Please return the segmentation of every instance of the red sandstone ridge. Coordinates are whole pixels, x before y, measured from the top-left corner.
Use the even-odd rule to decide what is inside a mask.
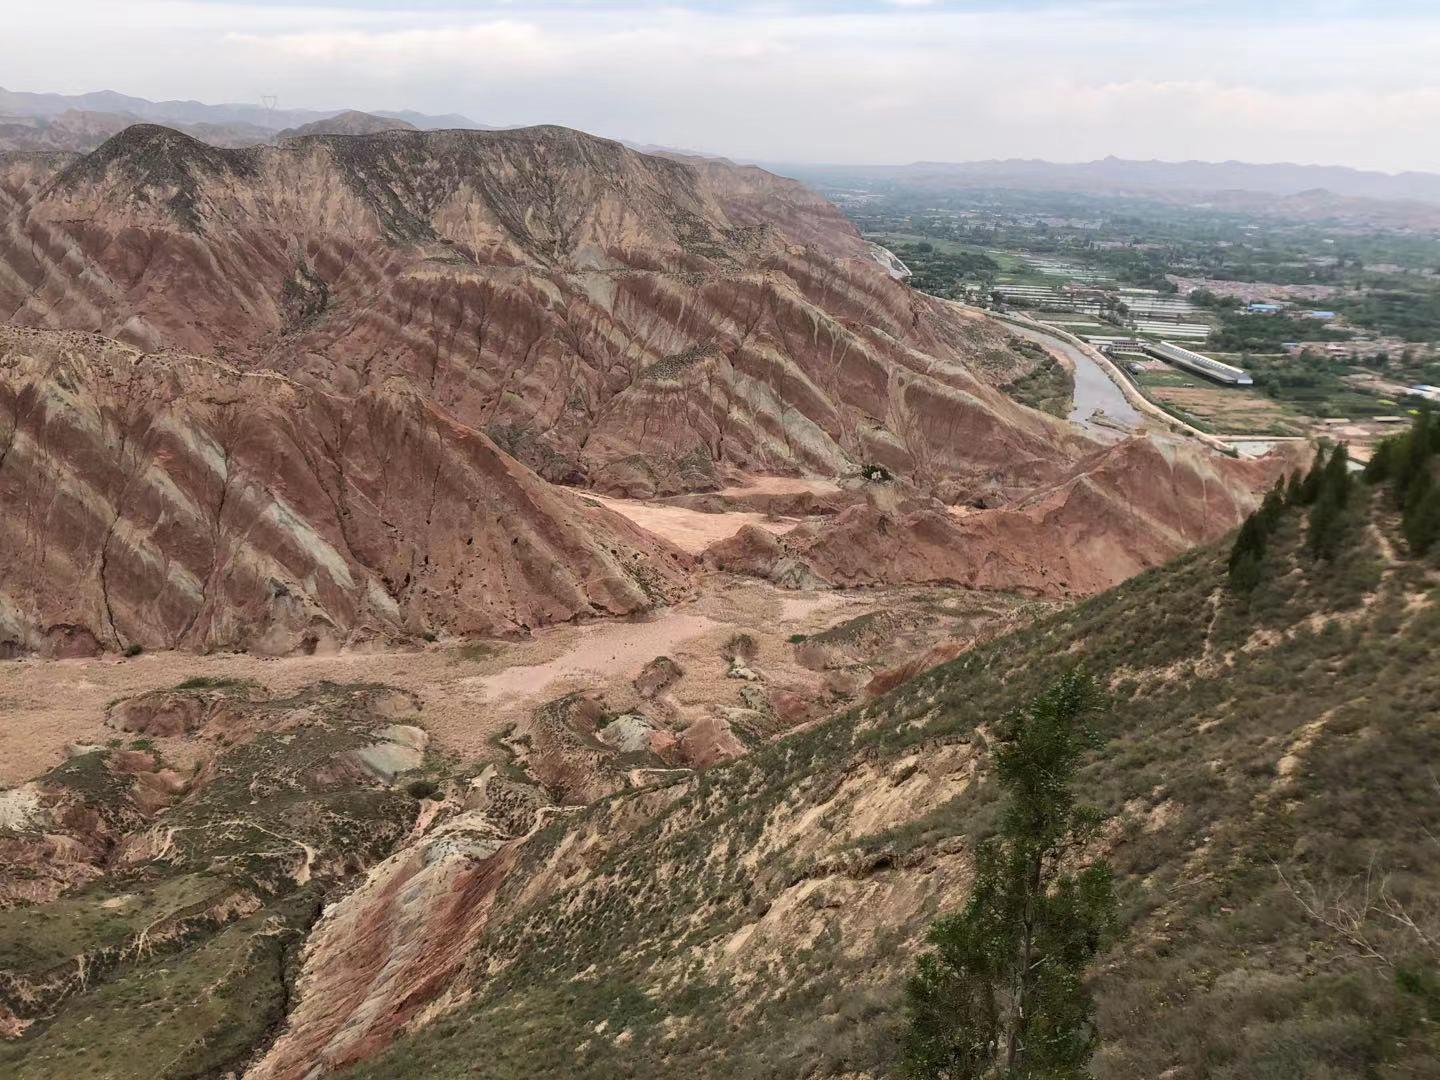
[[[0,649],[64,655],[125,646],[235,648],[281,652],[432,628],[492,635],[582,616],[637,612],[678,595],[686,580],[686,556],[623,518],[544,481],[404,383],[396,381],[343,397],[269,373],[242,373],[222,363],[178,354],[144,354],[95,336],[0,329],[0,617]]]
[[[784,584],[952,580],[987,587],[1088,593],[1233,526],[1254,497],[1253,470],[1145,442],[1105,451],[1071,424],[1019,405],[998,389],[1035,365],[996,323],[891,281],[838,210],[796,182],[724,162],[656,157],[564,128],[319,135],[243,150],[218,149],[166,128],[137,124],[84,157],[11,155],[0,160],[0,313],[14,328],[0,339],[0,495],[9,511],[0,526],[0,651],[69,655],[132,645],[289,651],[394,634],[507,632],[575,617],[636,612],[686,589],[685,557],[663,541],[554,482],[640,498],[714,491],[750,473],[839,477],[876,464],[898,477],[910,503],[853,507],[822,527],[801,526],[778,552],[730,554]],[[962,517],[943,504],[980,503],[1002,509]]]
[[[547,478],[637,497],[711,489],[723,476],[745,471],[834,475],[871,461],[922,481],[1019,492],[1059,475],[1090,446],[1066,424],[1018,406],[997,390],[1036,361],[1010,350],[1004,330],[898,284],[865,257],[863,240],[836,210],[802,186],[753,168],[665,159],[562,128],[314,136],[277,146],[222,151],[165,128],[139,124],[59,170],[39,189],[32,178],[0,184],[16,192],[0,226],[0,316],[17,325],[96,331],[148,349],[178,348],[349,395],[401,379],[462,425],[479,430]]]
[[[707,549],[704,560],[719,568],[767,578],[781,585],[818,578],[835,586],[862,586],[920,582],[946,582],[987,589],[1015,589],[1050,597],[1084,596],[1107,589],[1194,546],[1218,539],[1257,505],[1261,494],[1284,472],[1303,463],[1276,454],[1262,459],[1232,459],[1190,443],[1157,436],[1131,439],[1092,454],[1061,481],[1001,508],[969,511],[945,506],[934,500],[880,493],[821,522],[804,524],[780,538],[751,527]]]

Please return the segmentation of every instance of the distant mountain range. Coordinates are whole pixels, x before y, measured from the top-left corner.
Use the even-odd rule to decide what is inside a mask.
[[[902,165],[759,164],[816,185],[829,188],[850,181],[891,184],[923,190],[955,188],[1012,188],[1110,194],[1149,194],[1193,201],[1198,194],[1220,205],[1237,203],[1236,193],[1297,199],[1307,205],[1359,199],[1399,203],[1440,205],[1440,174],[1420,172],[1388,173],[1344,167],[1270,163],[1134,160],[1108,157],[1084,163],[1058,163],[1035,159],[988,160],[956,163],[923,161]],[[494,130],[498,126],[479,122],[460,114],[431,115],[411,110],[296,109],[268,108],[260,103],[208,104],[192,100],[153,101],[108,90],[74,95],[0,90],[0,150],[57,150],[88,152],[115,133],[138,121],[163,124],[220,147],[244,147],[306,133],[363,134],[394,126],[428,130],[453,129]],[[709,157],[713,155],[622,140],[640,152]]]
[[[73,110],[84,112],[118,114],[153,123],[191,125],[249,125],[269,132],[298,127],[354,110],[343,108],[317,110],[269,108],[259,103],[232,103],[212,105],[192,100],[152,101],[107,90],[74,95],[12,91],[0,88],[0,117],[55,118]],[[372,115],[401,120],[422,130],[458,128],[483,130],[489,126],[458,114],[434,116],[408,110],[395,111],[372,111]]]
[[[1324,192],[1348,198],[1440,203],[1440,174],[1413,172],[1394,174],[1336,166],[1226,162],[1131,160],[1108,157],[1084,163],[1056,163],[1034,159],[989,160],[963,163],[919,162],[898,166],[797,166],[792,169],[817,178],[850,176],[923,187],[994,187],[1068,190],[1101,193],[1208,193],[1238,191],[1287,196]]]
[[[0,88],[0,151],[44,151],[89,152],[116,133],[136,123],[161,123],[215,146],[236,149],[303,134],[359,134],[394,128],[430,130],[455,129],[489,130],[489,126],[458,114],[435,116],[407,110],[364,113],[346,109],[323,110],[266,108],[263,104],[207,104],[195,101],[153,101],[109,91],[72,95],[10,91]]]

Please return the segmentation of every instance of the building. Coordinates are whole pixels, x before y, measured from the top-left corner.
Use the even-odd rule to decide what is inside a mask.
[[[1308,319],[1327,321],[1337,318],[1337,313],[1333,311],[1319,310],[1315,310],[1304,313],[1304,317]]]
[[[1248,372],[1163,340],[1160,344],[1147,343],[1143,345],[1144,351],[1150,355],[1223,384],[1237,386],[1253,386],[1253,379]]]
[[[1282,306],[1278,304],[1263,302],[1253,302],[1247,305],[1247,312],[1253,314],[1277,314],[1281,312]]]

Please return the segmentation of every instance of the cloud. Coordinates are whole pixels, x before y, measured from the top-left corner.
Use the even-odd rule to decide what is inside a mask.
[[[1231,0],[1087,0],[1018,2],[884,0],[802,4],[797,2],[482,2],[186,3],[175,0],[55,0],[8,16],[0,62],[8,88],[74,91],[107,88],[149,96],[251,101],[276,92],[284,105],[461,111],[492,123],[558,122],[612,135],[769,160],[891,161],[1033,156],[1072,160],[1106,155],[1335,161],[1375,167],[1440,169],[1440,144],[1427,136],[1440,125],[1440,13],[1418,5],[1333,3],[1274,6],[1260,14]]]

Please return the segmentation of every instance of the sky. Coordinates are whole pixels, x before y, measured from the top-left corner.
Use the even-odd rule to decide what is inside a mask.
[[[1301,162],[1440,172],[1440,0],[1245,0],[737,0],[411,0],[199,0],[8,0],[0,46],[0,83],[8,89],[73,93],[107,88],[142,97],[254,102],[273,93],[284,107],[387,109],[457,112],[491,124],[559,123],[612,137],[767,162],[894,163],[1028,157],[1070,162],[1104,157]]]

